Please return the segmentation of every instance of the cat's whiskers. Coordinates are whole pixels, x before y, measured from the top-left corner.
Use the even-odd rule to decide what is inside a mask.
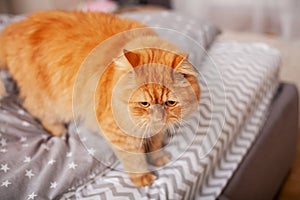
[[[168,134],[168,138],[169,142],[168,143],[172,142],[174,137],[175,137],[176,133],[175,135],[176,131],[174,124],[169,124],[167,125],[168,127],[168,131],[169,129]],[[170,132],[173,131],[174,131],[174,133]]]
[[[191,123],[184,119],[175,119],[176,123],[178,126],[179,127],[184,127],[190,124]]]
[[[146,140],[147,145],[151,145],[154,144],[154,141],[152,140],[152,138],[154,135],[151,134],[151,133],[153,130],[151,129],[151,127],[150,127],[149,132],[147,134],[149,134],[147,140]],[[150,125],[149,125],[150,126]],[[150,134],[149,133],[150,133]]]
[[[175,123],[166,124],[168,125],[168,136],[172,138],[171,139],[177,134],[175,133],[181,132],[184,127],[189,125],[189,122],[183,119],[180,119],[174,118]]]
[[[136,123],[134,131],[137,137],[143,136],[144,133],[144,129],[147,124],[147,122],[145,120],[141,120]]]
[[[146,138],[147,138],[150,127],[150,125],[145,122],[144,124],[145,126],[145,130],[144,130],[141,138],[140,147],[139,146],[140,150],[142,148]]]
[[[143,129],[146,124],[146,122],[141,120],[142,121],[140,121],[136,123],[136,127],[139,129]]]
[[[170,135],[175,135],[176,131],[175,126],[174,124],[167,124],[169,132],[170,133],[172,134]]]

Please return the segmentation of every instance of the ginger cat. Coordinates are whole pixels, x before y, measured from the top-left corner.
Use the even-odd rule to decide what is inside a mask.
[[[101,69],[103,73],[97,84],[95,92],[87,92],[83,89],[78,89],[80,96],[76,103],[78,109],[75,116],[72,104],[74,87],[80,66],[95,47],[111,37],[123,32],[147,27],[139,22],[127,19],[122,19],[109,14],[93,12],[78,12],[46,11],[36,13],[21,21],[8,25],[0,35],[0,67],[8,70],[17,83],[23,104],[27,111],[40,120],[45,129],[54,135],[59,136],[67,131],[65,125],[79,117],[85,125],[93,130],[99,127],[129,175],[133,183],[138,186],[150,185],[156,178],[148,169],[146,152],[152,152],[149,156],[149,160],[155,165],[160,166],[166,164],[169,160],[169,155],[161,150],[164,134],[169,127],[178,124],[197,107],[200,96],[200,90],[197,80],[197,74],[194,68],[187,60],[187,55],[173,45],[161,39],[149,28],[136,33],[120,37],[98,56],[100,60],[106,60],[107,66],[97,65],[91,68],[81,80],[82,85],[89,85],[90,78]],[[92,113],[86,112],[86,108],[90,102],[94,104],[96,120],[92,118]],[[0,83],[0,94],[4,94],[4,87]]]

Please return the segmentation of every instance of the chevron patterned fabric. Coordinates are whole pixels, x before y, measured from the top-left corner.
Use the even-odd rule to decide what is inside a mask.
[[[182,135],[196,135],[193,141],[179,158],[168,165],[156,171],[159,178],[150,186],[139,188],[133,186],[127,175],[123,171],[112,170],[103,175],[96,177],[90,182],[79,188],[74,192],[66,194],[62,199],[70,198],[87,199],[203,199],[216,199],[251,146],[263,124],[268,112],[268,107],[278,85],[278,74],[280,59],[279,52],[263,44],[243,44],[232,42],[216,42],[211,48],[199,69],[203,78],[199,80],[202,87],[202,96],[199,111],[190,120],[193,125],[183,131],[189,132]],[[223,81],[219,82],[213,82],[219,77],[212,71],[215,66],[218,70]],[[180,137],[186,137],[179,134],[177,144],[184,140]],[[197,127],[196,122],[200,122],[198,130]]]
[[[200,73],[199,80],[202,89],[200,107],[186,122],[186,126],[178,128],[176,135],[166,147],[166,151],[170,152],[172,156],[172,162],[160,168],[154,168],[158,178],[152,185],[139,188],[134,186],[118,162],[109,167],[94,159],[95,149],[84,147],[78,137],[73,124],[69,125],[69,133],[60,138],[50,136],[42,128],[15,100],[14,95],[0,102],[0,196],[5,199],[14,199],[18,198],[31,199],[123,199],[216,199],[221,192],[247,152],[260,130],[268,113],[268,107],[278,85],[278,74],[280,62],[280,55],[277,51],[263,44],[258,43],[212,42],[219,31],[215,27],[166,12],[158,14],[130,14],[125,16],[140,20],[152,26],[169,28],[183,33],[194,41],[198,42],[203,49],[189,49],[184,41],[179,41],[180,37],[171,38],[190,53],[190,59]],[[0,16],[0,29],[13,20],[18,20],[24,17]],[[11,83],[9,88],[14,89]]]

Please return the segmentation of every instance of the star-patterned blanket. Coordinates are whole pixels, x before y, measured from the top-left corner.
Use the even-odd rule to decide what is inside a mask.
[[[70,191],[99,174],[104,172],[108,168],[93,158],[94,149],[86,149],[81,143],[74,129],[74,125],[69,126],[69,132],[61,137],[54,137],[45,132],[39,123],[22,108],[14,96],[10,96],[1,101],[0,110],[0,189],[1,199],[34,199],[40,197],[36,199],[55,199],[65,192]]]
[[[40,123],[23,109],[15,93],[15,86],[7,74],[3,73],[1,74],[6,81],[6,86],[11,95],[5,98],[0,101],[0,193],[1,199],[54,199],[65,198],[69,192],[76,191],[82,186],[92,180],[97,176],[98,177],[110,170],[109,166],[103,164],[93,157],[98,152],[95,147],[87,148],[82,144],[83,138],[79,138],[74,124],[69,125],[68,133],[60,137],[55,137],[48,134],[43,128]],[[169,12],[157,12],[159,13],[137,14],[131,14],[124,16],[133,18],[141,21],[151,26],[157,26],[174,29],[181,32],[197,41],[204,48],[208,48],[211,43],[219,32],[217,28],[206,23],[201,23],[195,20],[187,20],[182,16]],[[0,15],[0,31],[10,22],[16,21],[24,18],[26,16],[18,16]],[[101,145],[104,149],[105,144]]]

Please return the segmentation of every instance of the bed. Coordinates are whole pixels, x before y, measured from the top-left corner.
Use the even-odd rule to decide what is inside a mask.
[[[288,172],[296,151],[298,112],[298,95],[294,85],[279,82],[278,75],[280,64],[280,52],[262,43],[243,43],[215,41],[220,30],[212,25],[168,11],[135,13],[124,14],[121,16],[139,20],[154,28],[161,35],[190,53],[190,60],[200,72],[199,80],[202,90],[199,108],[189,120],[189,126],[178,130],[179,134],[166,148],[172,155],[172,162],[155,171],[159,178],[152,185],[140,188],[135,187],[123,171],[121,166],[101,136],[96,138],[82,127],[77,127],[74,123],[69,125],[68,133],[59,138],[49,135],[36,120],[23,109],[15,93],[15,86],[8,74],[2,73],[7,89],[11,95],[0,102],[0,194],[3,199],[225,199],[273,199]],[[0,19],[0,27],[14,20],[18,20],[24,16],[15,17],[2,15]],[[101,160],[103,154],[105,154],[105,160]],[[105,149],[99,151],[99,146]]]

